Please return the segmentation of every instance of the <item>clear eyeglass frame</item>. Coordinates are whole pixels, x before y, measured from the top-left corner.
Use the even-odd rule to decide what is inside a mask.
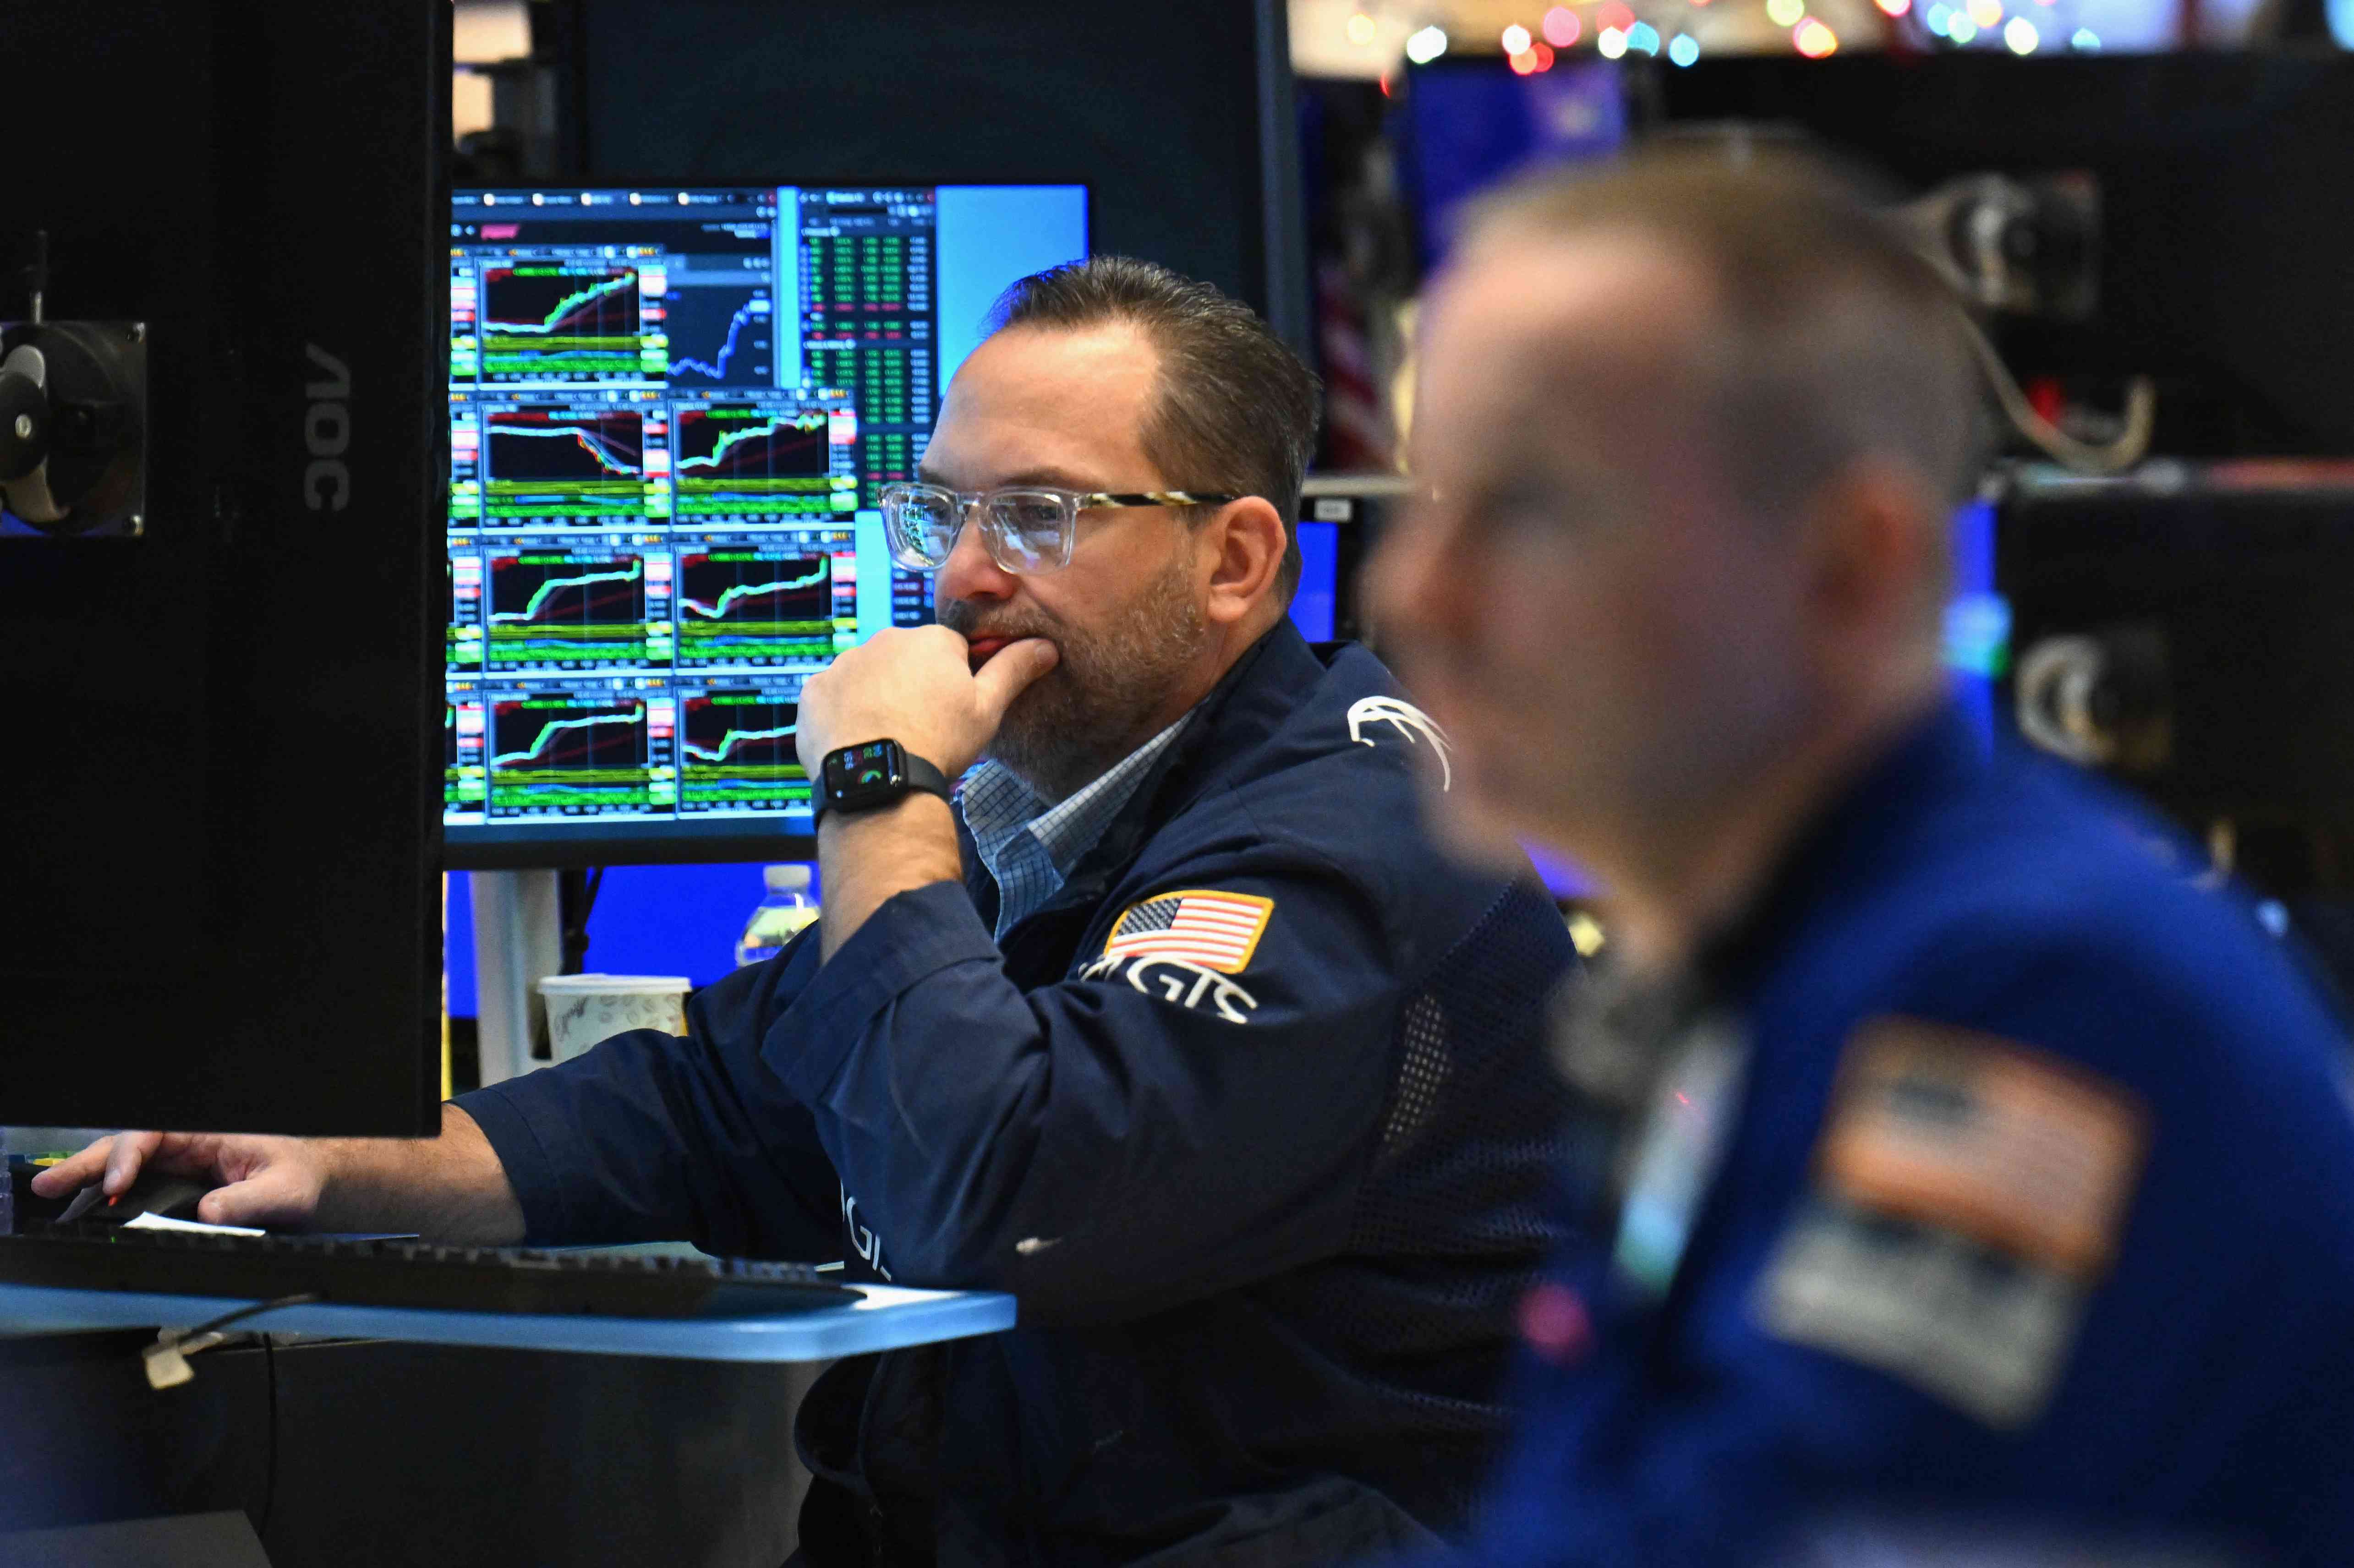
[[[1007,486],[981,492],[956,492],[942,486],[916,482],[887,485],[879,496],[890,555],[902,568],[929,574],[945,567],[966,524],[977,517],[991,557],[1001,568],[1014,575],[1040,575],[1066,568],[1072,559],[1078,515],[1084,511],[1222,504],[1240,498],[1231,493],[1185,491],[1079,492],[1051,486]]]

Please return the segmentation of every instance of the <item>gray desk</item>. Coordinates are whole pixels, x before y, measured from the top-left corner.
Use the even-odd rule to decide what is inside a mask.
[[[139,1350],[157,1327],[189,1327],[249,1302],[0,1285],[0,1427],[19,1440],[0,1442],[0,1531],[242,1508],[269,1523],[263,1537],[278,1568],[491,1568],[641,1561],[721,1568],[772,1568],[790,1552],[804,1476],[792,1457],[791,1414],[819,1361],[998,1331],[1013,1325],[1014,1302],[1004,1295],[868,1287],[861,1303],[766,1319],[701,1321],[479,1314],[316,1305],[279,1308],[236,1324],[277,1341],[274,1355],[244,1340],[196,1357],[195,1383],[156,1393],[137,1372]]]

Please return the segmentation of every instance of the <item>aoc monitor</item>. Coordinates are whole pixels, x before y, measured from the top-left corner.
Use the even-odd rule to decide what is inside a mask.
[[[350,1135],[428,1132],[438,1097],[438,604],[440,573],[451,7],[398,0],[85,0],[12,7],[6,24],[9,110],[43,131],[10,164],[0,224],[0,337],[21,371],[20,350],[53,339],[41,374],[11,374],[9,429],[37,438],[47,401],[50,502],[78,488],[65,449],[97,442],[135,446],[135,506],[87,527],[12,481],[0,526],[0,696],[16,719],[0,789],[0,1118],[16,1126],[136,1126]],[[62,349],[78,333],[139,373],[99,392],[91,362]]]

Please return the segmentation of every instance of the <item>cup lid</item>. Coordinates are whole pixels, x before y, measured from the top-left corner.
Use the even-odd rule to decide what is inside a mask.
[[[544,976],[536,984],[543,994],[607,994],[683,993],[693,989],[691,980],[684,977],[588,973],[574,975]]]

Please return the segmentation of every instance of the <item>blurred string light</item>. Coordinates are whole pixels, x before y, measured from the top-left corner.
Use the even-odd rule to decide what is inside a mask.
[[[1796,28],[1793,42],[1798,52],[1809,58],[1823,58],[1835,52],[1838,47],[1838,38],[1829,27],[1818,18],[1808,18]]]
[[[1405,43],[1405,51],[1409,60],[1416,64],[1427,64],[1446,52],[1448,46],[1447,37],[1443,29],[1434,25],[1426,26],[1410,35]]]
[[[1636,14],[1624,0],[1606,0],[1595,10],[1595,20],[1599,26],[1616,28],[1623,35],[1631,31],[1637,21]]]
[[[1647,22],[1637,21],[1625,34],[1626,48],[1628,51],[1640,53],[1648,57],[1657,57],[1660,44],[1660,37],[1656,28]]]
[[[1557,48],[1570,48],[1577,42],[1581,35],[1582,26],[1576,14],[1564,6],[1555,5],[1545,12],[1541,23],[1541,29],[1546,42]]]
[[[1679,67],[1689,67],[1698,59],[1701,50],[1697,40],[1690,35],[1680,33],[1669,41],[1666,52],[1671,63]]]
[[[1606,26],[1596,36],[1596,50],[1604,58],[1616,59],[1621,58],[1627,51],[1626,36],[1619,28]]]
[[[1988,31],[1995,29],[2003,20],[2004,9],[1999,0],[1967,0],[1967,16],[1977,29]]]
[[[1778,27],[1795,27],[1805,16],[1805,0],[1766,0],[1766,9],[1768,19]]]
[[[1376,24],[1371,16],[1361,11],[1350,15],[1344,26],[1349,43],[1361,48],[1373,43],[1377,31]]]
[[[1967,15],[1957,13],[1952,16],[1948,23],[1946,37],[1956,45],[1967,46],[1976,38],[1978,29]]]
[[[1530,52],[1532,36],[1527,28],[1516,23],[1505,27],[1501,34],[1501,43],[1503,50],[1508,56],[1519,56]]]
[[[2098,37],[2091,29],[2079,27],[2071,37],[2071,47],[2078,50],[2091,52],[2098,51],[2102,46]]]
[[[1890,17],[1902,17],[1912,9],[1912,0],[1873,0],[1878,9]]]
[[[2024,16],[2012,18],[2003,28],[2002,37],[2007,47],[2016,55],[2024,56],[2033,52],[2041,42],[2039,32]]]
[[[1924,14],[1923,19],[1925,25],[1933,36],[1942,37],[1946,35],[1952,14],[1948,7],[1940,2],[1929,5]]]

